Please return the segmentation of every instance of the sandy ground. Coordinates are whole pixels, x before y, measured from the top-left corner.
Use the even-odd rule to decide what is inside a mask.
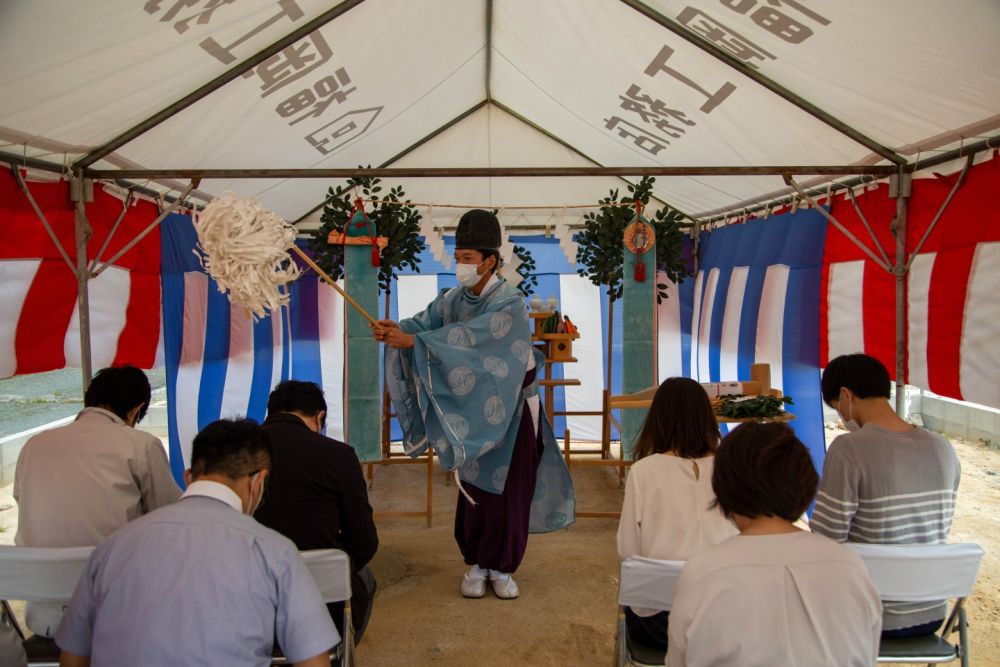
[[[457,490],[439,469],[435,475],[433,528],[426,528],[423,518],[379,519],[381,547],[372,564],[380,584],[371,624],[357,652],[358,663],[373,665],[545,665],[556,664],[607,665],[612,661],[618,567],[615,543],[616,519],[580,519],[567,530],[530,537],[526,558],[516,577],[522,594],[516,601],[501,601],[489,594],[481,600],[465,600],[458,590],[464,568],[451,534]],[[972,642],[972,666],[1000,666],[1000,481],[1000,451],[956,440],[955,445],[963,464],[963,475],[951,540],[981,543],[986,552],[976,589],[968,604]],[[420,510],[424,504],[425,468],[421,465],[376,466],[371,498],[376,511]],[[616,472],[608,468],[573,468],[580,510],[618,510],[622,495]],[[0,511],[0,543],[12,543],[16,525],[16,507]],[[12,503],[10,486],[0,490],[0,507]]]

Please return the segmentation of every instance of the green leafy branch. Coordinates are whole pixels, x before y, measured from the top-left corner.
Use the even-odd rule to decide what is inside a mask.
[[[329,244],[327,240],[331,232],[342,234],[353,213],[354,201],[359,191],[371,207],[367,211],[368,218],[375,223],[377,234],[388,239],[386,247],[381,250],[378,281],[381,292],[390,292],[392,281],[398,277],[398,272],[407,268],[419,273],[419,255],[424,246],[419,233],[420,212],[408,200],[404,200],[405,194],[401,186],[391,187],[385,196],[378,196],[383,189],[379,178],[358,177],[348,179],[345,183],[329,189],[327,199],[321,219],[322,225],[313,234],[308,244],[314,253],[316,263],[336,281],[343,276],[344,246],[339,244]]]
[[[733,419],[764,418],[778,417],[784,414],[784,404],[793,405],[792,397],[786,396],[780,397],[770,396],[758,396],[729,395],[721,397],[721,401],[717,409],[717,413],[725,417]]]
[[[608,196],[600,200],[598,212],[589,212],[584,217],[584,228],[574,238],[578,245],[577,260],[583,268],[578,269],[578,274],[587,278],[595,285],[607,287],[607,293],[613,302],[623,295],[624,229],[635,217],[634,203],[639,200],[645,207],[650,199],[655,178],[645,177],[637,184],[627,186],[628,194],[620,195],[617,189],[610,191]],[[682,253],[684,233],[679,226],[685,220],[682,213],[666,205],[647,218],[656,233],[656,267],[664,271],[671,282],[680,283],[688,275]],[[657,303],[668,297],[665,283],[657,283]]]

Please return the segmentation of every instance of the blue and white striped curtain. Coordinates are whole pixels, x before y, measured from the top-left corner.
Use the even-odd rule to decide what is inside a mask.
[[[690,345],[681,350],[684,373],[705,383],[749,378],[752,363],[770,363],[772,385],[793,398],[795,405],[788,408],[797,418],[790,424],[810,450],[817,469],[821,470],[825,453],[819,371],[819,293],[826,222],[816,210],[801,210],[796,213],[776,216],[703,234],[700,266],[694,280],[690,313],[682,313],[681,319],[690,318]]]
[[[197,238],[189,216],[171,215],[163,222],[161,236],[164,348],[167,382],[169,447],[172,470],[179,483],[188,464],[193,436],[207,424],[222,417],[247,416],[258,421],[264,420],[269,392],[279,382],[290,378],[313,381],[324,388],[329,414],[327,433],[340,439],[343,435],[343,301],[333,288],[321,283],[311,271],[292,284],[290,307],[254,322],[250,315],[219,292],[214,281],[203,270],[193,252]]]
[[[820,467],[824,452],[818,380],[818,292],[825,222],[813,211],[801,211],[793,216],[778,216],[705,234],[699,274],[667,289],[671,295],[658,306],[658,377],[682,375],[705,381],[747,379],[751,363],[767,361],[772,367],[772,383],[795,398],[796,428]],[[188,463],[191,440],[200,428],[220,417],[243,415],[263,421],[269,389],[287,378],[315,381],[323,387],[328,405],[327,434],[337,438],[343,437],[343,299],[309,272],[292,284],[291,308],[256,322],[219,292],[194,255],[195,235],[188,216],[171,215],[162,227],[164,352],[167,374],[171,463],[178,480]],[[526,236],[510,240],[529,249],[539,267],[537,293],[543,299],[554,296],[582,334],[574,343],[575,363],[553,365],[553,377],[579,378],[581,386],[555,389],[555,411],[599,411],[605,381],[608,299],[605,291],[577,274],[553,238]],[[439,291],[456,285],[453,272],[424,251],[419,271],[401,274],[390,297],[390,318],[401,319],[421,311]],[[571,416],[554,419],[554,430],[558,435],[568,428],[574,439],[595,441],[601,438],[601,417]],[[612,393],[621,393],[621,321],[616,307],[613,353]],[[445,253],[452,254],[454,237],[446,237]],[[392,438],[400,438],[398,425],[393,424]]]

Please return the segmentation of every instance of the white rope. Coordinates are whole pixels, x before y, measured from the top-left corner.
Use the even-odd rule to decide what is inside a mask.
[[[471,505],[476,506],[477,504],[470,495],[464,488],[462,484],[460,479],[459,470],[456,468],[453,472],[455,481],[457,486],[459,490],[462,494],[468,501]]]
[[[241,306],[258,318],[287,304],[290,298],[287,290],[283,293],[280,288],[298,277],[300,272],[296,264],[289,258],[288,251],[295,243],[296,230],[279,216],[261,207],[255,197],[236,198],[232,193],[226,193],[221,197],[214,199],[206,206],[194,224],[198,237],[198,248],[194,250],[204,269],[216,280],[220,292],[227,293],[231,301]]]

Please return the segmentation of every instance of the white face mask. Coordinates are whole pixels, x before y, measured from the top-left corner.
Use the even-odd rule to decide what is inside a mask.
[[[258,497],[255,503],[253,502],[252,489],[253,484],[253,480],[251,480],[250,504],[251,508],[247,515],[252,517],[262,504],[264,489],[263,480],[261,480]],[[262,474],[263,473],[258,473],[258,476]]]
[[[477,264],[470,264],[458,263],[456,266],[456,278],[461,285],[468,288],[473,287],[478,284],[482,277],[477,271],[478,267],[489,260],[484,260],[484,262]]]
[[[845,402],[845,399],[841,399],[838,403],[838,413],[840,414],[845,430],[852,432],[859,430],[860,426],[857,421],[853,417],[853,400],[851,403],[849,417],[846,419],[839,409],[841,405]]]

